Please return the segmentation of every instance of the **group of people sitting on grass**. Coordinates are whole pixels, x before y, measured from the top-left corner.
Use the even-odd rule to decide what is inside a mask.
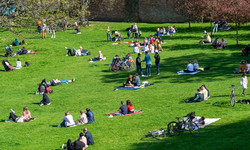
[[[130,114],[135,112],[134,107],[129,99],[128,101],[127,99],[126,103],[128,104],[124,105],[124,101],[121,101],[121,106],[118,111],[118,112],[114,114],[119,116],[123,115]]]
[[[150,36],[148,40],[147,37],[145,37],[144,42],[139,44],[138,42],[133,45],[135,45],[134,48],[133,52],[136,53],[140,53],[139,46],[142,47],[142,51],[145,53],[146,52],[150,53],[161,52],[163,50],[161,45],[163,41],[163,39],[159,36],[155,36],[157,37]]]
[[[234,73],[250,73],[250,64],[248,60],[244,61],[246,60],[242,60],[241,63],[240,63],[238,68],[234,68],[236,69],[236,72]]]
[[[16,53],[13,52],[11,48],[11,46],[6,46],[5,49],[5,53],[6,51],[5,56],[7,57],[17,55],[33,54],[37,53],[36,52],[29,50],[28,51],[25,47],[21,48],[23,49],[19,48]]]
[[[84,128],[83,131],[84,132],[79,134],[79,138],[77,139],[72,143],[73,142],[69,139],[68,138],[67,144],[65,147],[64,143],[61,148],[62,148],[66,150],[85,150],[89,145],[93,145],[94,143],[93,137],[91,133],[86,129],[88,128]]]
[[[132,74],[131,76],[130,74],[125,84],[124,83],[124,87],[129,87],[140,86],[140,79],[138,73],[136,73],[133,78]]]
[[[13,46],[17,46],[25,44],[25,41],[23,39],[22,42],[19,42],[16,38],[12,43],[11,45]]]
[[[226,47],[226,42],[222,37],[222,41],[218,41],[219,38],[216,38],[212,43],[212,47],[216,49],[225,49]]]
[[[15,115],[15,111],[11,109],[10,115],[8,120],[6,121],[9,122],[27,122],[35,120],[35,119],[37,119],[32,117],[30,112],[27,107],[24,107],[23,110],[22,115],[19,117]]]
[[[4,61],[3,59],[2,63],[5,69],[5,71],[13,71],[15,69],[21,69],[22,68],[22,64],[19,58],[18,58],[16,62],[16,67],[13,67],[6,58]],[[27,67],[31,65],[27,62],[25,62],[24,67]]]
[[[72,127],[76,125],[87,124],[87,123],[91,123],[95,121],[93,112],[88,108],[86,108],[86,113],[83,112],[83,110],[80,110],[80,115],[81,113],[80,119],[76,121],[73,120],[73,116],[68,113],[70,112],[66,112],[62,122],[59,126],[58,124],[58,127]]]
[[[174,35],[177,31],[177,30],[176,26],[168,26],[168,27],[166,30],[165,27],[157,28],[156,34],[154,35],[158,36],[167,35],[174,36]]]
[[[206,100],[210,97],[210,95],[209,90],[205,87],[207,86],[203,85],[198,89],[197,88],[197,92],[196,92],[194,97],[193,98],[185,99],[184,100],[186,103],[199,102]]]
[[[84,56],[92,54],[87,50],[82,49],[81,45],[80,48],[77,50],[76,51],[74,47],[73,50],[66,47],[64,48],[69,51],[67,53],[66,56]]]
[[[190,60],[189,62],[188,60],[187,68],[183,71],[188,73],[196,71],[199,69],[199,65],[197,60],[192,61],[195,63],[193,65]]]

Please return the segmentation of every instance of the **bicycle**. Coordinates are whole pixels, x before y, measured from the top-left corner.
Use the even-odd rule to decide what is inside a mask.
[[[232,88],[232,91],[230,96],[231,102],[231,106],[234,107],[236,102],[236,96],[234,90],[234,89],[238,89],[240,88],[236,88],[235,85],[233,85],[229,88]]]
[[[194,136],[200,135],[199,134],[199,126],[194,122],[192,122],[192,118],[194,118],[195,114],[195,112],[192,112],[188,114],[189,115],[183,117],[182,121],[179,120],[180,117],[176,117],[177,121],[178,122],[174,121],[173,121],[168,124],[168,133],[172,136],[177,136],[181,134],[179,133],[186,131],[184,130],[189,130],[190,133]]]
[[[155,129],[151,131],[150,130],[147,134],[146,133],[142,139],[141,137],[141,141],[144,137],[151,137],[151,136],[156,139],[159,140],[165,139],[166,137],[166,133],[167,129]]]

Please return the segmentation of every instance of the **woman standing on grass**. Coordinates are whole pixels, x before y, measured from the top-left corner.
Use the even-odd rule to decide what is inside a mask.
[[[242,91],[242,96],[245,96],[245,93],[244,93],[247,88],[248,81],[247,78],[246,73],[243,73],[240,83],[242,85],[243,93]]]

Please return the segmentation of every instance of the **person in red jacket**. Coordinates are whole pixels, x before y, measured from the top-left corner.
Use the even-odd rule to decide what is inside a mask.
[[[130,100],[127,100],[127,106],[128,114],[133,113],[134,113],[134,108]]]

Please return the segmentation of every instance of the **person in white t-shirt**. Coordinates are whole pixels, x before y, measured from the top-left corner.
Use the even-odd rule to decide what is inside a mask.
[[[194,71],[194,67],[192,63],[190,62],[192,61],[188,61],[188,63],[187,68],[183,71],[186,72],[193,72]]]
[[[16,69],[21,69],[22,67],[20,59],[17,59],[16,64]]]
[[[199,66],[198,61],[196,59],[192,62],[194,62],[194,71],[198,70]]]
[[[57,126],[60,127],[66,127],[75,126],[75,123],[73,119],[73,116],[68,113],[70,112],[66,112],[64,118],[63,117],[63,122],[59,125]]]

